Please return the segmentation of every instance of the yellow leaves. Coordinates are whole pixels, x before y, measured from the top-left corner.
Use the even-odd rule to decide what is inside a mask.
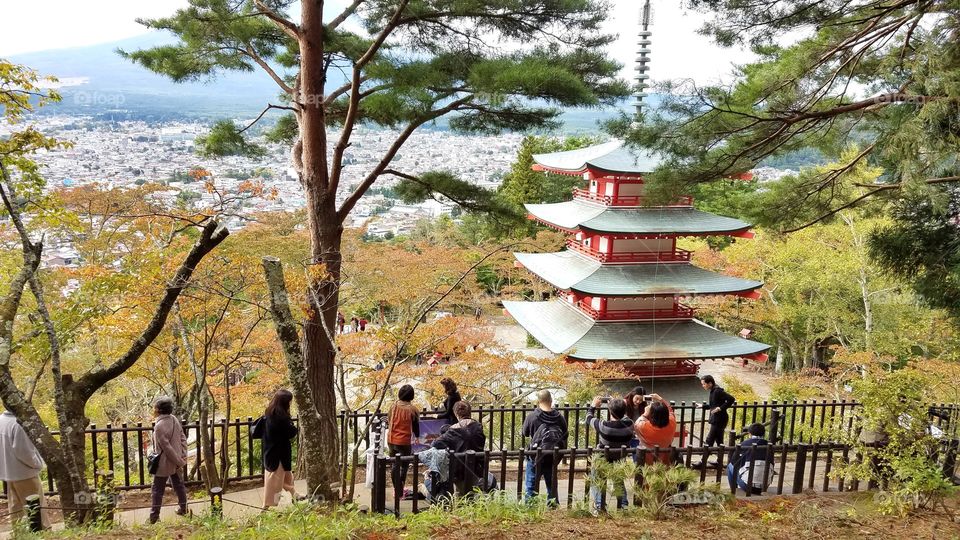
[[[329,281],[333,277],[326,263],[319,262],[317,263],[311,264],[306,267],[306,273],[309,283],[314,284]]]
[[[201,167],[194,167],[189,171],[189,175],[196,181],[208,178],[212,178],[212,174],[207,170]]]

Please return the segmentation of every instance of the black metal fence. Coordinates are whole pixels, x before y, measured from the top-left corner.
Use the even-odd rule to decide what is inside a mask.
[[[773,472],[759,493],[728,486],[727,458],[736,447],[736,432],[729,432],[729,445],[717,447],[653,448],[574,448],[552,450],[552,463],[558,464],[554,480],[559,503],[570,507],[581,500],[592,506],[590,470],[592,459],[600,455],[608,460],[632,459],[639,464],[661,462],[684,466],[698,472],[701,484],[717,484],[735,496],[739,493],[747,497],[763,494],[798,494],[806,490],[847,492],[875,489],[876,485],[854,479],[849,481],[831,474],[837,464],[862,460],[849,445],[827,442],[788,444],[775,444],[753,447],[757,455],[767,455],[767,468]],[[525,488],[524,476],[527,459],[537,464],[541,463],[542,452],[521,449],[493,451],[488,449],[481,452],[450,453],[450,460],[460,460],[470,472],[472,464],[479,463],[482,473],[475,475],[473,485],[478,486],[490,475],[497,481],[497,489],[514,493],[517,500],[523,500]],[[374,475],[371,493],[371,505],[374,512],[400,514],[405,511],[418,512],[429,504],[419,500],[415,490],[408,508],[401,501],[402,489],[394,489],[389,471],[401,464],[408,465],[412,486],[417,486],[425,469],[418,455],[376,458],[374,466]],[[952,475],[956,469],[958,444],[954,440],[943,443],[938,458],[945,474]],[[599,482],[599,507],[606,509],[608,495],[606,481]],[[749,467],[745,485],[754,486],[755,467]],[[708,459],[716,455],[718,459],[716,464],[707,465]],[[636,485],[642,485],[643,478],[635,478]],[[628,479],[626,485],[635,483]]]
[[[788,402],[766,401],[736,404],[729,409],[730,421],[728,427],[738,430],[754,422],[768,423],[776,410],[780,416],[779,443],[790,446],[831,442],[838,429],[850,431],[859,404],[848,401],[810,401]],[[92,470],[112,472],[119,490],[149,488],[146,459],[149,449],[152,424],[90,425],[86,432],[88,459]],[[210,442],[219,470],[226,470],[225,481],[235,481],[259,478],[263,472],[260,441],[249,437],[255,418],[248,417],[210,423]],[[476,405],[473,414],[483,425],[487,436],[486,451],[500,456],[505,450],[511,457],[528,445],[521,432],[523,419],[533,410],[533,406]],[[374,418],[383,419],[385,414],[367,410],[338,413],[338,424],[342,459],[347,462],[354,451],[359,451],[361,464],[365,464],[365,454],[373,439],[371,429]],[[699,447],[709,429],[703,409],[687,402],[672,403],[677,420],[677,447]],[[561,404],[556,407],[566,419],[569,427],[568,447],[585,451],[598,443],[598,436],[584,421],[591,407],[579,404]],[[199,446],[200,439],[197,422],[184,422],[184,429],[191,442],[186,482],[194,485],[202,481],[204,452]],[[960,424],[960,405],[931,405],[931,423],[952,438],[957,438]],[[46,477],[48,493],[57,492],[52,478]],[[437,417],[439,410],[421,412],[423,418]]]

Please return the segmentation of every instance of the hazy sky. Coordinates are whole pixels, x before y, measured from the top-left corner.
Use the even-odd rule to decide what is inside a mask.
[[[143,34],[145,29],[134,21],[138,17],[156,17],[170,14],[177,8],[187,4],[186,0],[27,0],[3,3],[4,16],[0,20],[0,56],[8,56],[20,53],[104,43]],[[684,10],[678,0],[653,0],[654,14],[651,77],[655,80],[691,78],[702,84],[728,78],[732,62],[743,62],[749,58],[746,52],[719,48],[707,39],[696,34],[696,30],[703,21],[702,15]],[[615,7],[607,24],[610,31],[619,34],[620,38],[611,49],[612,54],[627,67],[624,74],[634,65],[640,0],[612,0]]]

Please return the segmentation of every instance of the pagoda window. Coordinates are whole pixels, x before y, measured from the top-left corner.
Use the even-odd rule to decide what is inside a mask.
[[[644,193],[644,185],[640,183],[634,183],[621,183],[619,186],[619,191],[618,196],[625,197],[631,197],[642,196]]]
[[[614,182],[606,182],[605,185],[605,190],[604,194],[611,197],[616,196],[615,188],[616,186]]]
[[[590,307],[595,310],[601,311],[601,309],[603,306],[603,301],[602,303],[603,298],[599,297],[592,297],[590,303]]]
[[[595,179],[590,181],[589,191],[592,193],[597,193],[598,191],[598,183]]]

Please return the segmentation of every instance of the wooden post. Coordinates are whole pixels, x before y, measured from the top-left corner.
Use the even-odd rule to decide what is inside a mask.
[[[40,495],[36,494],[26,496],[24,510],[28,521],[30,532],[41,532],[43,528],[42,519],[40,499]]]
[[[218,519],[222,519],[223,515],[223,500],[222,498],[223,488],[218,486],[210,488],[209,492],[211,508],[211,515]]]
[[[779,436],[779,423],[781,414],[779,409],[775,408],[771,410],[770,419],[770,424],[768,430],[768,442],[772,445],[776,444]]]
[[[800,444],[797,448],[797,453],[792,491],[793,494],[797,494],[802,493],[803,487],[803,480],[805,472],[807,449],[806,445]]]
[[[958,449],[960,449],[960,439],[953,439],[946,444],[946,451],[943,463],[942,472],[947,479],[952,481],[955,477],[955,473],[957,462]]]
[[[114,474],[113,470],[102,470],[100,471],[95,471],[96,507],[95,512],[98,520],[105,523],[113,523],[114,519],[116,504],[116,491],[114,483]],[[112,438],[112,433],[107,436]]]
[[[371,421],[373,433],[372,445],[374,450],[373,458],[373,462],[366,465],[374,467],[374,473],[372,491],[372,508],[374,513],[383,514],[386,510],[386,463],[380,456],[381,436],[380,419],[377,415]]]

